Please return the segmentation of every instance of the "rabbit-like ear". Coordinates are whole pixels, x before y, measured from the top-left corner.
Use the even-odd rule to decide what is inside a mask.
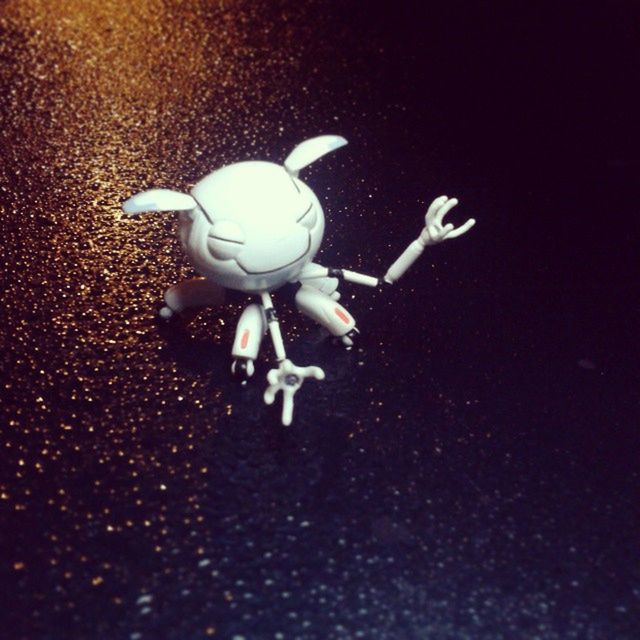
[[[300,170],[305,167],[314,162],[326,154],[347,144],[346,139],[340,136],[334,135],[325,135],[306,140],[295,147],[293,151],[289,154],[284,163],[285,170],[293,177],[297,177]]]
[[[154,211],[182,211],[194,209],[197,205],[196,201],[189,195],[166,189],[152,189],[134,195],[123,203],[123,210],[125,214],[134,215],[145,212]]]

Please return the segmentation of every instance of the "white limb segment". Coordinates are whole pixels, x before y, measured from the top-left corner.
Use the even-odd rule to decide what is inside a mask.
[[[250,304],[243,312],[239,320],[232,349],[232,356],[235,358],[243,358],[253,360],[257,358],[261,342],[266,332],[267,327],[264,312],[261,306],[257,304]]]
[[[389,268],[384,277],[384,281],[388,283],[393,283],[399,279],[413,264],[420,256],[424,249],[424,244],[419,238],[411,243],[393,264]]]
[[[332,280],[336,278],[341,278],[346,281],[372,287],[377,287],[380,283],[380,279],[372,276],[345,269],[336,269],[324,267],[315,263],[311,263],[304,268],[299,278],[300,281],[325,291],[313,283],[315,281],[328,278]]]
[[[160,316],[166,320],[176,314],[188,308],[208,306],[219,306],[224,303],[225,296],[225,292],[224,288],[209,279],[200,277],[181,282],[169,288],[164,295],[165,306],[160,311]]]
[[[298,291],[295,298],[296,304],[300,311],[324,327],[333,335],[339,337],[344,336],[354,329],[356,324],[354,318],[349,314],[345,308],[329,296],[314,288],[307,285],[303,284]]]
[[[342,276],[346,281],[371,287],[377,287],[380,283],[379,279],[365,274],[361,274],[353,271],[342,269]]]
[[[271,297],[268,291],[265,291],[260,294],[265,313],[277,360],[281,362],[287,359],[282,336],[276,314],[273,306]]]
[[[323,293],[330,296],[333,300],[337,300],[340,298],[340,294],[337,289],[339,283],[338,278],[332,277],[323,278],[305,279],[304,284],[314,288]]]

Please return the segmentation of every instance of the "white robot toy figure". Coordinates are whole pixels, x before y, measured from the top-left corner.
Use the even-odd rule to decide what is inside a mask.
[[[306,378],[324,379],[324,371],[316,366],[298,367],[288,360],[270,292],[288,283],[300,283],[295,299],[298,308],[351,348],[357,330],[355,320],[339,302],[338,279],[373,287],[393,283],[401,277],[427,246],[462,235],[475,224],[472,218],[458,228],[442,222],[444,217],[458,202],[443,195],[433,201],[426,214],[424,229],[391,266],[382,279],[343,269],[328,268],[312,262],[320,246],[325,226],[323,210],[314,192],[298,177],[299,171],[324,155],[346,144],[341,136],[325,135],[304,141],[291,152],[283,166],[263,161],[244,161],[220,168],[198,181],[189,195],[166,189],[152,189],[133,196],[124,203],[123,211],[130,215],[151,211],[179,211],[179,239],[192,265],[201,276],[172,286],[166,291],[160,316],[167,319],[189,307],[219,305],[223,302],[225,287],[260,296],[260,302],[251,304],[241,314],[232,349],[232,373],[244,381],[252,376],[263,337],[269,329],[279,367],[269,370],[264,400],[271,405],[278,391],[283,391],[282,424],[289,425],[292,421],[294,396]]]

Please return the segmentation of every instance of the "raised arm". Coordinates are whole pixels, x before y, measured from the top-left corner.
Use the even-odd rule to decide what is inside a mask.
[[[469,219],[461,226],[456,229],[452,223],[443,225],[444,216],[459,203],[456,198],[450,199],[446,196],[441,196],[432,202],[425,216],[425,226],[417,239],[413,241],[389,268],[384,277],[384,282],[393,283],[399,279],[412,265],[421,254],[426,246],[437,244],[443,241],[461,236],[473,227],[476,219]]]
[[[379,286],[385,283],[390,284],[398,280],[412,265],[422,253],[425,247],[431,245],[460,236],[472,228],[475,223],[474,219],[467,220],[462,226],[455,228],[451,223],[443,225],[444,216],[459,203],[455,198],[450,199],[446,196],[441,196],[433,201],[428,210],[425,217],[425,226],[417,239],[413,241],[389,268],[383,278],[379,278],[344,269],[329,268],[313,263],[306,266],[298,279],[302,282],[323,278],[336,278],[357,284],[373,287]]]

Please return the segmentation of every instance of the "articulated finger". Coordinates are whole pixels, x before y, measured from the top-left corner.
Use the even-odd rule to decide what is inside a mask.
[[[432,218],[435,216],[438,209],[443,205],[444,205],[448,198],[447,196],[441,196],[433,200],[426,214],[425,219],[428,225]]]
[[[475,224],[475,219],[468,219],[463,225],[452,231],[448,234],[447,239],[451,239],[459,236],[465,233],[472,228]]]
[[[299,369],[299,375],[305,378],[312,377],[318,380],[323,380],[325,376],[324,371],[320,367],[314,366],[307,366]]]
[[[325,374],[322,368],[314,366],[315,367],[310,367],[314,370],[310,373],[314,378],[318,380],[322,380],[325,378]]]
[[[283,398],[282,421],[283,425],[288,426],[291,424],[293,415],[293,408],[294,404],[293,399],[293,391],[286,388],[283,392]]]
[[[438,210],[435,217],[435,221],[441,224],[445,215],[454,207],[458,204],[458,200],[456,198],[452,198]]]
[[[454,225],[451,223],[449,223],[443,227],[441,234],[441,239],[446,239],[450,233],[454,230]]]
[[[280,388],[273,386],[269,386],[265,391],[263,397],[264,401],[268,406],[274,403],[276,393]]]

